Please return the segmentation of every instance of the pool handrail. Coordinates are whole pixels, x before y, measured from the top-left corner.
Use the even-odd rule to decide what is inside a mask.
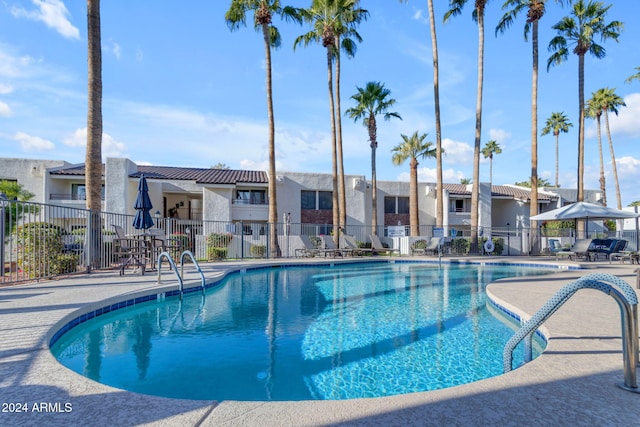
[[[640,393],[637,383],[637,366],[639,358],[638,349],[638,300],[634,290],[628,283],[613,275],[596,273],[585,276],[563,287],[550,298],[528,321],[524,322],[520,329],[512,336],[505,346],[503,353],[503,369],[505,373],[512,370],[513,350],[521,341],[526,339],[525,344],[526,351],[525,358],[525,363],[531,360],[531,341],[533,333],[555,312],[580,289],[592,289],[599,290],[613,297],[620,309],[622,334],[624,383],[618,385],[625,390]],[[617,286],[621,289],[616,289],[612,284]]]
[[[184,265],[185,257],[190,257],[201,277],[201,287],[204,292],[206,285],[206,280],[203,272],[199,264],[191,251],[186,250],[182,252],[180,259],[181,265],[180,273],[178,270],[174,260],[171,256],[169,252],[163,252],[158,256],[157,265],[157,270],[158,274],[157,279],[157,284],[161,284],[161,267],[163,258],[167,259],[178,280],[180,296],[182,297],[184,290]]]

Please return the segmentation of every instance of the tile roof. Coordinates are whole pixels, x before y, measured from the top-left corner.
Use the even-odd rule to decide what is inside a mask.
[[[268,177],[265,171],[201,168],[170,167],[164,166],[151,166],[137,165],[137,172],[128,175],[133,178],[144,174],[147,178],[173,180],[190,180],[202,184],[226,184],[249,183],[268,183]],[[49,172],[53,175],[85,176],[85,168],[84,163],[66,168],[62,168]]]
[[[139,177],[142,173],[148,178],[176,180],[192,180],[197,183],[206,184],[226,184],[249,183],[268,183],[268,178],[266,172],[262,171],[242,170],[226,169],[170,167],[162,166],[146,166],[138,165],[138,172],[130,175],[132,177]]]
[[[492,185],[492,197],[501,197],[525,200],[530,200],[531,190],[513,186],[503,185]],[[463,195],[470,196],[472,191],[467,190],[467,185],[463,184],[443,184],[443,188],[453,195]],[[538,192],[538,201],[548,201],[555,200],[557,196],[546,193]]]

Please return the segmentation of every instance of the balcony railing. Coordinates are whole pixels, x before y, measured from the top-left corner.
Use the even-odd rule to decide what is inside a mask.
[[[244,199],[232,199],[232,204],[241,205],[266,205],[268,204],[268,200],[264,199],[260,200]]]
[[[49,200],[57,200],[78,201],[82,201],[86,200],[86,195],[82,194],[75,194],[51,193],[49,197]],[[105,201],[104,200],[104,196],[101,196],[101,200]]]

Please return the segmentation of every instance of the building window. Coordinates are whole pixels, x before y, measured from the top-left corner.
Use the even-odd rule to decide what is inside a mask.
[[[455,212],[459,213],[462,212],[470,212],[470,200],[468,199],[451,199],[450,202],[449,211],[451,212]]]
[[[301,190],[301,209],[314,210],[332,210],[333,208],[332,191],[317,191]]]
[[[409,212],[409,197],[398,197],[397,200],[397,213],[400,214],[408,214]]]
[[[266,190],[236,190],[236,198],[234,202],[236,204],[242,204],[261,205],[266,204]]]
[[[388,196],[384,198],[384,202],[385,214],[409,214],[409,197],[402,197]]]
[[[72,184],[72,200],[86,200],[87,194],[86,189],[86,185],[84,184]],[[104,200],[104,196],[105,188],[103,184],[101,187],[101,200]]]
[[[302,190],[301,193],[301,209],[310,209],[315,210],[316,208],[316,192],[314,191]]]
[[[318,194],[318,209],[321,210],[332,210],[333,207],[332,192],[328,191],[319,191]]]

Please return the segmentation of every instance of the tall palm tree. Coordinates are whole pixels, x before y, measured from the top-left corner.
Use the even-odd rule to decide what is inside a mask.
[[[278,48],[281,43],[280,33],[276,27],[272,25],[272,18],[275,13],[286,20],[291,20],[295,22],[301,22],[298,9],[288,6],[282,7],[279,0],[232,0],[229,9],[224,16],[229,28],[233,31],[238,29],[242,26],[246,26],[247,13],[253,12],[254,20],[254,27],[262,31],[265,50],[267,110],[269,125],[269,182],[268,186],[269,196],[268,219],[270,226],[269,238],[270,256],[275,257],[281,255],[277,237],[277,230],[276,226],[278,221],[276,185],[275,126],[272,93],[272,77],[271,48]]]
[[[568,133],[569,129],[573,125],[563,112],[555,112],[546,120],[545,127],[542,129],[541,136],[547,135],[552,132],[556,139],[556,154],[555,187],[559,188],[559,133]]]
[[[531,176],[532,184],[530,204],[530,216],[535,216],[538,212],[538,185],[537,181],[538,171],[538,144],[537,140],[538,126],[538,113],[537,109],[538,89],[539,38],[539,22],[545,12],[545,6],[546,0],[506,0],[502,7],[503,10],[508,9],[500,20],[496,28],[496,34],[499,32],[504,33],[513,23],[521,11],[527,10],[527,17],[524,30],[525,42],[530,32],[532,37],[532,93],[531,116]],[[531,225],[532,230],[537,230],[537,225],[534,220]],[[563,0],[556,0],[556,3],[564,4]],[[535,232],[531,233],[532,239],[536,238]]]
[[[489,158],[490,162],[490,183],[492,183],[492,162],[494,154],[501,154],[502,150],[498,143],[494,140],[489,140],[486,144],[482,149],[481,152],[484,158]]]
[[[626,83],[630,83],[634,80],[640,80],[640,67],[635,67],[635,69],[637,72],[629,77],[625,80]]]
[[[617,203],[617,208],[622,210],[622,205],[617,170],[616,161],[610,129],[609,123],[608,112],[614,112],[617,116],[618,112],[618,108],[622,106],[626,106],[626,104],[622,98],[615,93],[615,89],[605,88],[601,88],[593,94],[597,94],[598,104],[605,117],[605,125],[608,139],[613,172],[616,191]]]
[[[587,100],[585,111],[585,117],[596,119],[597,125],[597,133],[600,167],[600,176],[599,181],[602,194],[602,204],[607,207],[606,190],[606,184],[604,168],[604,161],[602,148],[601,127],[601,117],[603,113],[598,100],[598,95],[594,92],[591,99]]]
[[[565,17],[551,28],[556,29],[557,35],[549,42],[549,49],[552,53],[547,62],[547,70],[553,65],[560,64],[568,59],[570,52],[570,44],[574,46],[572,50],[578,57],[578,77],[579,95],[578,106],[579,112],[578,135],[577,201],[584,201],[584,122],[585,118],[584,105],[584,65],[586,52],[599,59],[606,57],[606,52],[603,46],[595,42],[595,37],[599,35],[602,41],[609,39],[617,41],[624,24],[619,21],[606,22],[606,14],[612,5],[605,6],[602,2],[591,0],[576,0],[571,9],[571,16]],[[577,221],[577,231],[579,235],[584,233],[584,221]]]
[[[479,209],[479,172],[480,156],[482,113],[483,77],[484,71],[483,67],[484,63],[484,14],[486,5],[488,0],[475,0],[474,9],[472,16],[477,23],[478,33],[478,57],[477,61],[478,65],[476,107],[476,117],[474,147],[474,157],[472,197],[471,202],[471,250],[475,252],[478,251]],[[452,16],[460,15],[467,0],[450,0],[450,9],[445,13],[444,18],[445,23]]]
[[[355,41],[361,42],[362,38],[357,32],[355,27],[369,16],[369,11],[359,8],[359,0],[336,0],[337,11],[336,22],[335,53],[335,107],[337,156],[339,183],[339,214],[340,212],[339,224],[340,228],[344,230],[346,226],[346,193],[344,171],[341,114],[341,86],[340,82],[341,72],[341,49],[350,59],[354,56],[357,49]]]
[[[387,111],[396,103],[395,99],[389,98],[390,92],[381,82],[368,82],[364,88],[357,87],[357,93],[350,97],[356,102],[356,106],[348,109],[344,112],[356,121],[362,120],[363,124],[367,127],[371,150],[372,180],[372,233],[377,236],[377,191],[376,168],[376,149],[378,145],[377,136],[377,126],[376,115],[383,115],[384,120],[390,120],[391,117],[402,119],[400,115],[396,112]]]
[[[89,268],[99,263],[101,228],[99,213],[101,209],[102,179],[102,159],[101,154],[103,126],[102,119],[102,84],[100,0],[87,0],[88,50],[88,103],[87,126],[87,137],[85,167],[85,182],[87,193],[86,205],[92,216],[91,241],[93,258],[88,262]]]
[[[411,236],[419,236],[418,184],[417,169],[419,163],[417,158],[435,158],[437,154],[432,142],[423,142],[428,134],[423,134],[419,135],[417,130],[409,137],[401,133],[402,142],[392,149],[392,162],[396,165],[400,165],[410,158],[410,194],[409,200],[410,222]]]
[[[326,50],[327,74],[331,131],[332,151],[332,217],[334,241],[339,242],[339,230],[341,219],[338,177],[339,176],[337,131],[333,76],[333,60],[338,51],[336,39],[339,33],[347,30],[344,26],[343,17],[345,2],[338,0],[313,0],[310,8],[301,10],[304,21],[312,25],[312,30],[296,38],[294,42],[294,49],[302,44],[307,47],[310,43],[321,43]]]
[[[443,223],[443,216],[444,210],[443,199],[443,187],[442,156],[443,153],[441,135],[441,123],[439,97],[439,65],[438,56],[437,37],[433,4],[433,0],[428,0],[427,3],[432,48],[433,66],[434,105],[435,113],[436,147],[437,176],[436,177],[437,182],[436,191],[436,227],[442,227]],[[408,0],[399,0],[405,2]]]

